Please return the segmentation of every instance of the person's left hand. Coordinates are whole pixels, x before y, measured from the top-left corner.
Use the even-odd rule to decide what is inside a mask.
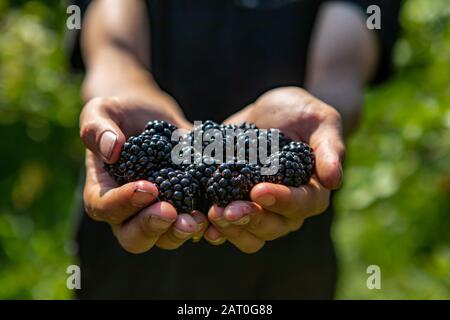
[[[294,87],[287,87],[271,90],[261,96],[258,100],[230,118],[225,122],[232,123],[252,122],[261,128],[278,128],[293,140],[307,142],[314,150],[316,162],[315,174],[307,185],[296,188],[267,183],[261,183],[252,188],[250,195],[251,201],[236,201],[223,208],[215,205],[210,208],[208,217],[212,224],[208,228],[204,235],[209,242],[216,245],[229,241],[242,251],[246,253],[253,253],[264,247],[265,241],[276,239],[300,228],[305,218],[322,213],[329,205],[330,190],[340,187],[342,176],[342,164],[345,150],[341,130],[341,118],[337,110],[315,98],[302,89]]]

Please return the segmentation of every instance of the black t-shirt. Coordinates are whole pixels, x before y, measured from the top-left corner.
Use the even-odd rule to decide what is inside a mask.
[[[308,47],[317,12],[323,1],[313,0],[149,0],[148,5],[151,27],[151,70],[159,85],[179,102],[189,121],[210,119],[220,122],[252,101],[271,88],[290,85],[299,86],[303,84]],[[143,255],[135,256],[127,253],[120,248],[107,225],[92,221],[84,216],[77,236],[82,274],[82,290],[77,292],[80,298],[329,298],[333,296],[336,277],[336,261],[330,235],[332,208],[323,214],[307,220],[301,230],[269,243],[258,253],[251,255],[241,253],[229,243],[215,248],[204,241],[197,244],[188,243],[174,251],[166,251],[155,248]],[[382,27],[391,29],[378,32],[383,56],[378,79],[387,74],[390,52],[397,29],[398,2],[389,15],[383,8],[395,2],[391,1],[371,1],[382,6]],[[83,67],[78,45],[75,40],[70,60],[74,67]],[[84,11],[89,1],[78,1]]]
[[[190,121],[210,119],[220,122],[255,99],[264,92],[274,87],[294,85],[302,87],[305,74],[305,68],[310,36],[320,4],[329,1],[313,0],[168,0],[149,0],[147,4],[150,19],[152,72],[158,83],[162,88],[176,98]],[[381,8],[381,29],[375,31],[378,37],[380,50],[380,64],[373,82],[379,82],[385,79],[390,71],[391,51],[398,33],[398,14],[401,1],[393,0],[344,0],[360,7],[364,13],[367,7],[374,4]],[[83,68],[78,39],[79,33],[74,38],[71,48],[71,63],[76,68]],[[85,11],[90,1],[86,0],[77,0],[76,2]]]

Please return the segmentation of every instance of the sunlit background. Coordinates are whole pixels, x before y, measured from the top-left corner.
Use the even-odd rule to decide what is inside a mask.
[[[340,277],[337,298],[369,299],[394,298],[425,298],[450,299],[450,5],[448,0],[409,0],[404,2],[401,18],[403,32],[393,55],[396,70],[390,81],[367,92],[364,120],[357,134],[350,141],[345,173],[345,183],[337,198],[337,214],[333,233],[340,259]],[[74,254],[76,248],[72,242],[76,192],[83,155],[83,147],[78,136],[78,116],[81,106],[79,95],[80,76],[72,75],[69,71],[64,45],[66,4],[60,1],[36,1],[0,0],[0,279],[0,298],[49,299],[65,299],[73,296],[66,288],[66,266],[76,262]],[[366,267],[374,264],[381,267],[382,290],[368,290],[366,286]]]

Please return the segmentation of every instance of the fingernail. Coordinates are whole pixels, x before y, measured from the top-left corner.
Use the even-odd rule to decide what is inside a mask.
[[[178,228],[174,228],[173,231],[174,236],[179,239],[181,240],[185,240],[191,237],[192,235],[192,233],[185,232],[177,229]]]
[[[224,228],[229,226],[229,222],[225,219],[225,211],[222,209],[220,209],[215,211],[215,215],[218,215],[215,217],[211,217],[211,221],[212,221],[219,226],[219,227]]]
[[[200,223],[199,222],[196,226],[196,231],[194,232],[199,232],[203,229],[204,225],[204,222]]]
[[[158,229],[166,229],[170,227],[170,225],[175,221],[173,220],[164,218],[160,216],[155,215],[151,215],[150,217],[150,221],[149,223],[153,225]]]
[[[224,237],[220,237],[214,240],[208,239],[210,243],[217,245],[224,243],[226,239]]]
[[[218,218],[214,220],[217,225],[222,228],[225,228],[229,226],[230,224],[229,222],[222,217]]]
[[[195,213],[195,212],[191,215],[194,220],[195,220],[196,224],[196,228],[195,232],[198,232],[202,230],[205,224],[204,218],[200,215]]]
[[[136,189],[131,200],[132,204],[137,207],[141,207],[146,205],[156,197],[156,195],[151,192],[147,190],[141,189]]]
[[[270,207],[271,206],[275,204],[276,200],[272,195],[265,195],[257,199],[257,200],[261,205]]]
[[[231,222],[236,225],[245,225],[249,223],[250,221],[250,216],[248,215],[243,216],[241,219],[240,219],[236,221]]]
[[[239,220],[250,213],[252,209],[248,204],[240,204],[238,205],[232,205],[226,208],[224,214],[228,219],[229,220],[237,221]]]
[[[100,140],[99,146],[100,152],[105,159],[108,160],[111,158],[112,152],[115,144],[117,140],[117,136],[112,132],[110,131],[106,131],[102,133]]]

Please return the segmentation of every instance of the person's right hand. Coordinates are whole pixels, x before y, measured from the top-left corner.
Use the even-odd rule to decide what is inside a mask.
[[[86,104],[80,116],[80,135],[88,149],[86,153],[86,179],[83,198],[86,212],[92,219],[109,223],[121,246],[126,250],[132,253],[142,253],[156,246],[165,249],[173,249],[177,248],[190,238],[200,238],[208,224],[207,218],[199,212],[177,214],[176,209],[170,204],[166,202],[155,202],[159,192],[154,184],[144,180],[129,183],[119,186],[103,168],[103,162],[112,163],[118,160],[122,146],[128,136],[140,133],[147,122],[155,119],[167,121],[179,127],[189,129],[190,125],[180,114],[164,114],[164,108],[157,108],[152,104],[146,102],[128,99],[112,98],[94,98]]]

